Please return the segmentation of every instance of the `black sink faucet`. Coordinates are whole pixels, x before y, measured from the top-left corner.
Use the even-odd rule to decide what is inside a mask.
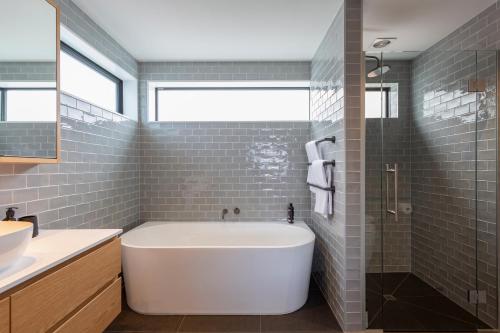
[[[38,236],[39,232],[39,228],[37,216],[34,215],[24,216],[18,219],[15,218],[15,210],[19,208],[15,207],[8,207],[6,210],[6,215],[3,221],[12,221],[29,222],[33,224],[33,227],[32,238]]]
[[[17,219],[15,217],[15,210],[19,209],[17,208],[19,207],[9,207],[6,209],[5,218],[4,217],[3,221],[16,221]]]
[[[18,221],[23,222],[29,222],[33,224],[33,229],[32,238],[38,236],[39,232],[39,228],[37,216],[33,215],[28,215],[30,216],[24,216],[18,219]]]

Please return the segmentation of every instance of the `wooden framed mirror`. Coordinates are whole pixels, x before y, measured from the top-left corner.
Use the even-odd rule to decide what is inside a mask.
[[[60,159],[60,48],[60,9],[53,0],[17,0],[15,1],[4,1],[0,13],[0,29],[6,33],[0,35],[0,113],[0,163],[58,163]]]

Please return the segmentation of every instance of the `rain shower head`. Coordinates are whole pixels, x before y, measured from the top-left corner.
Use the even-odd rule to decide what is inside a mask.
[[[378,77],[383,74],[387,73],[392,68],[388,65],[381,66],[383,67],[378,66],[367,74],[368,77],[370,78],[374,78]]]
[[[392,68],[388,65],[383,65],[382,67],[379,58],[372,56],[364,56],[368,59],[372,59],[377,61],[377,64],[375,68],[368,72],[367,76],[370,78],[375,78],[380,76],[388,72]]]

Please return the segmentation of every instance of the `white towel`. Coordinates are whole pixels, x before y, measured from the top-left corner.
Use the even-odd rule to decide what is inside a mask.
[[[307,182],[324,188],[331,188],[333,185],[333,167],[330,165],[323,165],[324,160],[317,160],[312,162],[308,172]],[[315,195],[315,206],[314,211],[326,217],[327,216],[333,214],[333,195],[332,191],[319,189],[311,186],[310,189]]]
[[[307,143],[306,143],[305,147],[308,159],[308,162],[312,163],[313,161],[322,159],[321,158],[321,156],[319,148],[315,141],[311,141]]]

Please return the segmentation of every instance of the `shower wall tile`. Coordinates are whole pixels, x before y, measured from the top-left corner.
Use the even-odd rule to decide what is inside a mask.
[[[339,11],[314,57],[311,66],[311,97],[310,111],[312,124],[311,135],[315,139],[336,135],[336,144],[325,143],[320,146],[324,159],[333,159],[337,162],[334,171],[334,183],[336,190],[334,197],[334,214],[326,218],[313,212],[311,226],[317,235],[313,270],[313,274],[342,328],[347,331],[362,329],[363,323],[361,268],[361,174],[361,111],[360,107],[361,89],[361,28],[362,8],[361,1],[348,1]]]
[[[427,50],[426,53],[436,50],[447,50],[451,51],[456,50],[500,50],[500,27],[498,23],[500,19],[500,1],[498,1],[465,24],[460,27]]]
[[[413,253],[413,269],[416,274],[471,312],[476,310],[466,302],[466,290],[471,289],[487,290],[487,303],[478,306],[479,318],[496,328],[498,319],[497,298],[497,269],[496,180],[497,174],[496,149],[497,121],[496,88],[496,54],[491,51],[468,52],[463,50],[500,50],[500,0],[496,3],[437,43],[415,60],[413,74],[415,82],[413,92],[415,114],[412,141],[417,140],[414,155],[422,159],[412,169],[412,178],[419,182],[412,188],[415,212],[412,218],[414,226]],[[478,69],[478,78],[487,81],[486,93],[472,94],[467,92],[467,79],[474,78]],[[477,125],[474,123],[477,109]],[[477,153],[477,164],[473,162]],[[476,268],[478,278],[476,287]],[[477,205],[475,198],[477,192]]]
[[[0,165],[0,211],[4,211],[6,207],[13,206],[19,207],[16,216],[32,214],[39,216],[40,227],[45,229],[62,228],[124,228],[137,225],[139,221],[139,144],[137,139],[139,131],[138,123],[118,114],[91,106],[92,111],[99,110],[101,117],[89,113],[85,103],[67,95],[61,95],[61,164],[38,164]]]
[[[365,314],[362,286],[364,281],[362,257],[362,230],[363,210],[361,185],[364,177],[361,173],[364,151],[362,154],[362,133],[364,118],[364,112],[361,108],[363,104],[364,96],[363,79],[361,75],[364,62],[362,41],[363,29],[362,16],[363,0],[350,0],[345,3],[345,34],[346,38],[345,51],[345,159],[346,227],[346,299],[345,308],[346,312],[345,331],[357,331],[363,329],[363,318]]]
[[[384,118],[382,123],[380,118],[366,118],[366,141],[365,152],[366,156],[365,179],[365,207],[366,220],[365,231],[366,235],[365,256],[367,273],[377,273],[382,272],[382,258],[384,266],[384,272],[411,272],[411,216],[404,214],[401,209],[397,223],[393,216],[385,214],[386,184],[382,180],[381,175],[387,176],[385,172],[385,165],[398,163],[399,174],[398,181],[398,198],[400,203],[411,203],[411,116],[411,61],[383,61],[391,66],[391,70],[383,77],[384,84],[391,87],[389,106],[391,115],[396,117]],[[372,87],[380,87],[380,78],[373,79],[367,78],[367,84]],[[395,202],[392,193],[393,181],[390,177],[390,206]],[[367,61],[366,69],[373,66],[373,61]],[[381,216],[385,217],[383,228]]]
[[[230,212],[225,218],[230,221],[285,221],[287,217],[287,205],[293,203],[295,210],[295,218],[299,221],[308,221],[310,216],[310,194],[306,185],[307,171],[307,158],[305,153],[304,144],[310,138],[310,122],[150,122],[143,125],[140,138],[141,148],[141,221],[220,221],[223,208],[227,208]],[[238,216],[233,213],[234,207],[239,207],[241,212]]]
[[[476,289],[487,290],[487,303],[479,305],[479,318],[496,328],[497,316],[496,213],[496,52],[443,51],[442,47],[451,45],[445,40],[435,47],[419,56],[413,63],[413,93],[412,168],[413,236],[412,240],[413,272],[418,276],[470,312],[475,313],[475,307],[467,302],[467,291]],[[476,79],[476,68],[479,74],[478,78],[486,80],[487,88],[484,93],[468,93],[468,79]]]
[[[136,78],[138,75],[138,64],[131,54],[126,50],[103,29],[98,25],[71,0],[54,0],[56,4],[60,7],[61,16],[60,23],[66,27],[87,43],[107,57]]]

